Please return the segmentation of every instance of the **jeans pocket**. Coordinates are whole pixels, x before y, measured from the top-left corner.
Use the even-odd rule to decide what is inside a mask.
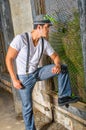
[[[23,84],[28,78],[28,76],[26,75],[19,75],[18,78],[21,82]]]

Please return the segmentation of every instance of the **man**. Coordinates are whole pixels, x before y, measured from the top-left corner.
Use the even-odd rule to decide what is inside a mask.
[[[54,50],[46,39],[48,37],[49,29],[50,25],[51,27],[51,21],[46,19],[45,20],[43,15],[38,15],[34,21],[34,30],[31,32],[27,33],[27,35],[24,34],[18,35],[14,38],[9,47],[6,58],[6,62],[8,70],[10,74],[11,78],[13,82],[13,86],[18,90],[21,97],[23,109],[23,116],[26,128],[26,130],[36,130],[35,126],[34,121],[32,106],[32,93],[35,83],[38,81],[44,80],[58,75],[58,104],[61,106],[65,105],[69,103],[77,102],[78,100],[78,98],[77,97],[73,98],[71,96],[71,90],[68,72],[67,70],[67,66],[65,65],[61,65],[61,62],[59,56]],[[53,60],[54,64],[48,65],[38,68],[38,66],[42,53],[49,56]],[[14,60],[16,60],[16,70],[15,72],[14,65]],[[29,36],[29,41],[28,39]]]

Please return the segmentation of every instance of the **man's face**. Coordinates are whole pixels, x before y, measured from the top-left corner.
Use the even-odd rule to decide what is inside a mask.
[[[41,24],[39,29],[40,31],[39,32],[41,37],[49,38],[48,37],[49,33],[49,29],[50,25],[47,23],[48,24],[44,24],[42,27]]]

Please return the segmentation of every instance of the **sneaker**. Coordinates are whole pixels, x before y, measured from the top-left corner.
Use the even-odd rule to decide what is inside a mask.
[[[68,97],[58,98],[58,104],[59,106],[63,106],[69,104],[70,103],[74,103],[78,101],[79,101],[79,97],[75,96],[77,97],[66,96]]]

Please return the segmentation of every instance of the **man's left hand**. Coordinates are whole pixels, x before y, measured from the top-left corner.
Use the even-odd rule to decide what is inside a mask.
[[[60,65],[55,65],[52,69],[52,73],[54,73],[55,75],[55,73],[59,74],[61,71],[61,65],[59,64]]]

